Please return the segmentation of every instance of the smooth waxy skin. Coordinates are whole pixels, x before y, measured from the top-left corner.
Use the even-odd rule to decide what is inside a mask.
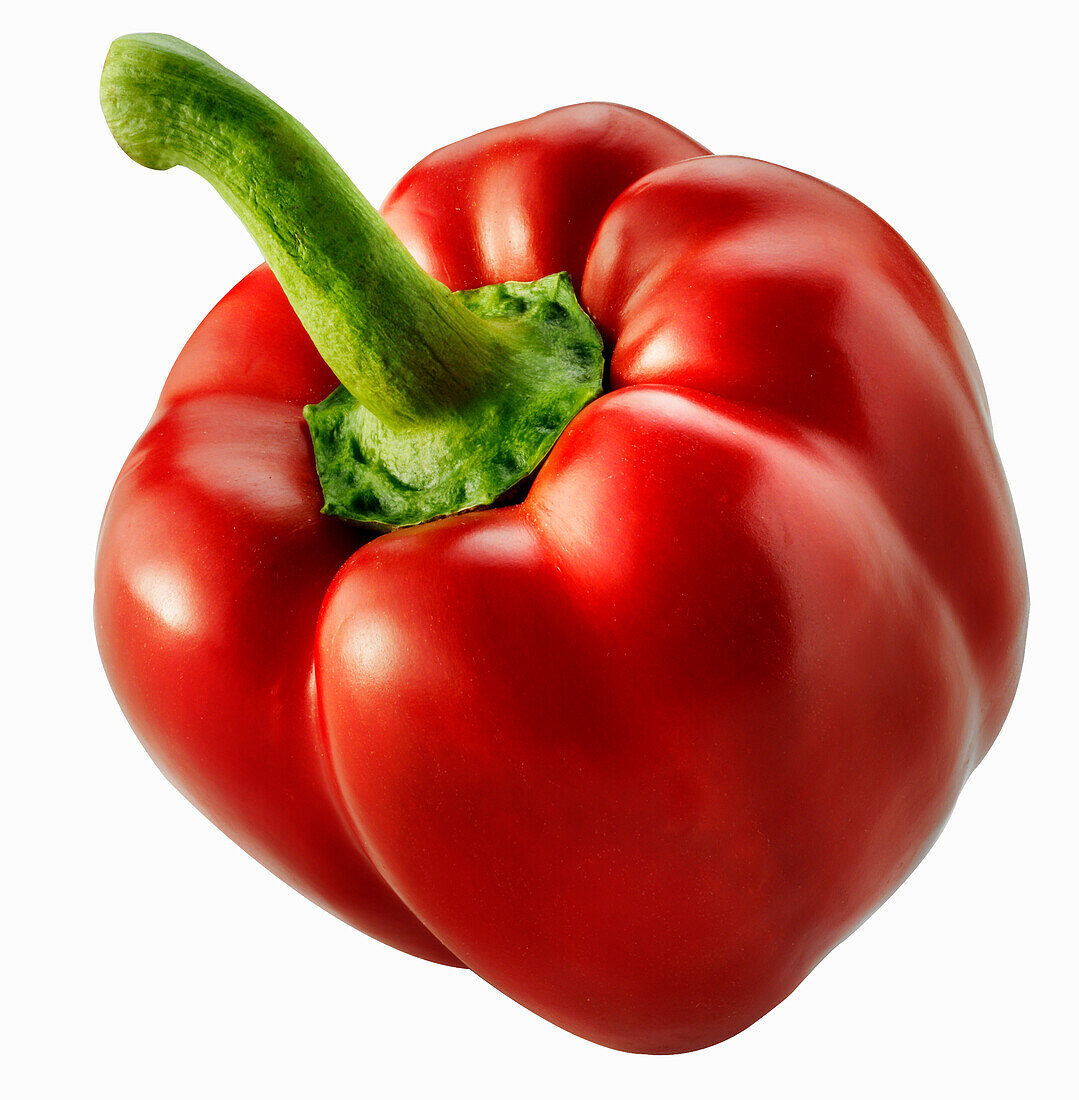
[[[779,1001],[910,872],[940,830],[964,780],[998,732],[1018,679],[1028,598],[1014,514],[990,436],[977,368],[952,312],[924,267],[891,229],[847,195],[784,168],[735,158],[701,158],[656,171],[618,198],[600,225],[584,271],[582,299],[612,346],[611,392],[574,419],[521,506],[392,534],[363,548],[339,572],[321,614],[316,663],[324,727],[346,803],[386,880],[461,961],[531,1009],[594,1041],[633,1051],[674,1052],[709,1045],[740,1031]],[[439,227],[436,241],[409,241],[420,257],[449,252],[432,270],[451,272],[458,252],[488,278],[528,271],[527,257],[502,270],[481,217],[451,243],[422,169],[396,188],[389,214],[415,234],[419,208]]]
[[[127,718],[164,774],[218,826],[280,877],[343,919],[395,946],[438,962],[454,961],[384,884],[340,811],[319,739],[314,696],[313,645],[316,617],[328,583],[364,538],[358,531],[320,513],[321,497],[301,408],[336,385],[267,268],[259,268],[228,294],[191,338],[171,373],[152,421],[127,461],[110,498],[99,541],[94,614],[103,663]]]
[[[167,774],[226,831],[289,881],[358,926],[417,955],[462,962],[534,1011],[591,1040],[628,1050],[671,1053],[722,1041],[770,1009],[905,877],[936,836],[966,776],[998,732],[1019,675],[1026,611],[1025,578],[1013,512],[991,440],[977,371],[959,325],[927,272],[892,230],[851,198],[795,172],[737,158],[700,158],[703,148],[645,115],[606,105],[581,105],[473,138],[432,155],[397,185],[383,212],[426,270],[454,289],[568,270],[611,348],[610,392],[577,415],[521,503],[368,540],[323,516],[299,411],[335,385],[265,270],[248,278],[210,317],[174,368],[157,415],[121,476],[102,530],[97,602],[102,654],[126,713]]]

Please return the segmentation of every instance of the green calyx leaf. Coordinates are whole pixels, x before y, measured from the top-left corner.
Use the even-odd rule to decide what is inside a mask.
[[[319,404],[305,407],[325,502],[322,512],[383,531],[493,504],[536,469],[575,414],[602,391],[604,363],[602,338],[575,297],[569,276],[562,272],[530,283],[509,282],[455,293],[454,298],[471,313],[484,320],[496,334],[503,361],[492,363],[488,382],[467,403],[403,425],[390,425],[378,419],[342,385]]]

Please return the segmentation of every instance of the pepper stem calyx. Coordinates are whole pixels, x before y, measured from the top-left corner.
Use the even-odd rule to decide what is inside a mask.
[[[123,150],[140,164],[160,170],[182,164],[210,182],[250,231],[304,326],[342,387],[306,411],[327,513],[386,530],[493,503],[538,466],[575,413],[601,391],[603,365],[602,339],[575,298],[568,275],[555,274],[532,283],[509,283],[453,293],[421,269],[392,231],[313,136],[267,97],[202,52],[170,35],[130,35],[113,43],[102,74],[101,102],[110,129]]]

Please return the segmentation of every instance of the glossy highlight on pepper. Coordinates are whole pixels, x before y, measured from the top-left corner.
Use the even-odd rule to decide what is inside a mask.
[[[150,168],[181,164],[205,175],[239,214],[268,259],[213,309],[183,350],[108,502],[97,555],[95,615],[102,658],[123,712],[160,768],[212,821],[280,877],[357,928],[416,956],[470,969],[534,1012],[583,1037],[621,1050],[669,1054],[719,1043],[762,1017],[902,882],[929,848],[1007,714],[1021,668],[1028,594],[1019,537],[974,356],[945,296],[905,241],[866,207],[826,183],[764,162],[712,154],[676,129],[626,106],[581,103],[477,135],[433,153],[405,175],[377,214],[300,124],[200,51],[164,35],[119,39],[103,73],[102,105],[122,148]]]

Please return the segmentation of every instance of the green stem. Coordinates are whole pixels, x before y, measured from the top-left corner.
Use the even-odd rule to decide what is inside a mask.
[[[102,75],[101,103],[112,133],[125,152],[140,164],[159,170],[182,164],[211,183],[242,221],[258,245],[324,359],[348,391],[386,425],[403,426],[460,408],[492,385],[491,366],[506,358],[507,333],[468,310],[441,284],[423,272],[383,220],[311,134],[292,117],[245,81],[193,46],[167,35],[145,34],[118,38],[109,52]]]
[[[540,464],[572,417],[602,390],[602,339],[577,301],[567,274],[552,274],[531,283],[509,283],[453,293],[423,272],[372,207],[306,129],[249,84],[188,43],[163,35],[133,35],[114,42],[102,74],[101,102],[113,136],[134,160],[153,169],[187,166],[211,183],[242,220],[262,251],[311,338],[343,386],[305,411],[326,512],[383,530],[496,503]]]

